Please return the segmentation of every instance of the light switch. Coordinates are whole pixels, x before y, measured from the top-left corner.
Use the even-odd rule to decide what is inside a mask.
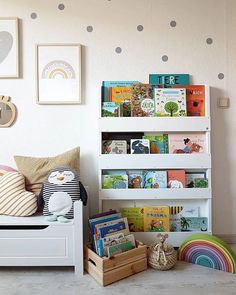
[[[218,107],[221,108],[229,108],[230,106],[230,102],[229,98],[222,98],[224,97],[218,99]]]

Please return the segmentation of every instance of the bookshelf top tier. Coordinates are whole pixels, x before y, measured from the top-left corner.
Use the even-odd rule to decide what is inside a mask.
[[[211,127],[210,124],[210,117],[117,117],[104,117],[100,118],[100,122],[99,126],[100,128],[100,132],[138,132],[142,131],[151,132],[204,132],[209,132]]]

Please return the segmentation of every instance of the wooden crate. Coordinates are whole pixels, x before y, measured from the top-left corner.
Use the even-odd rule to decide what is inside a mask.
[[[111,258],[102,258],[92,251],[90,246],[85,246],[85,269],[89,274],[95,278],[97,282],[103,286],[106,286],[112,283],[147,269],[147,248],[145,244],[138,243],[136,248],[120,254],[118,254]]]

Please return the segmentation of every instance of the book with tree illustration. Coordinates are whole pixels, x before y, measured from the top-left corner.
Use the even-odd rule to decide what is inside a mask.
[[[132,232],[143,232],[144,230],[144,221],[143,217],[144,209],[142,208],[136,208],[138,207],[133,208],[129,207],[130,208],[122,208],[121,207],[120,212],[122,216],[127,218],[129,227],[129,230]]]
[[[143,139],[148,139],[150,142],[150,153],[153,154],[163,154],[168,153],[168,134],[165,134],[161,135],[157,135],[153,136],[151,135],[147,135],[143,136]]]
[[[171,206],[170,209],[170,231],[175,232],[180,232],[181,230],[181,218],[183,217],[187,218],[192,217],[199,217],[199,209],[201,209],[197,206]]]
[[[206,217],[181,217],[181,231],[188,232],[195,231],[206,232],[208,229],[208,218]]]
[[[185,88],[186,90],[187,110],[187,115],[190,116],[205,116],[205,86],[203,85],[176,85],[171,87],[176,88]]]
[[[102,117],[119,117],[120,115],[120,105],[118,103],[112,102],[103,102],[102,105]]]
[[[146,171],[144,174],[144,188],[148,189],[155,188],[167,188],[167,171]]]
[[[134,117],[152,117],[154,114],[155,107],[154,103],[153,94],[153,89],[151,85],[147,84],[140,84],[142,83],[138,84],[132,85],[131,107],[131,115]]]
[[[170,117],[177,116],[186,116],[187,114],[186,101],[186,89],[183,88],[179,89],[170,89],[156,88],[154,89],[155,111],[155,115],[158,116],[172,116]]]
[[[185,175],[186,177],[186,187],[188,188],[192,188],[194,187],[194,183],[195,179],[206,179],[206,172],[204,171],[200,172],[199,170],[199,172],[191,171],[186,171]]]
[[[102,175],[103,181],[102,185],[103,189],[127,189],[128,187],[128,175],[122,174],[116,174],[112,175]]]
[[[206,153],[206,135],[202,133],[182,133],[180,134],[168,134],[169,146],[169,153],[171,154],[175,153],[176,154],[182,153],[180,154],[189,153],[187,154],[196,153]]]
[[[167,206],[150,206],[148,207],[144,207],[144,231],[147,232],[169,232],[170,228],[169,223],[169,207]]]

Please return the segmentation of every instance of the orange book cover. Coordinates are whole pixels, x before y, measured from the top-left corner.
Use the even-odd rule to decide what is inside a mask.
[[[175,85],[171,87],[174,88],[185,88],[186,90],[187,110],[187,115],[190,116],[205,116],[205,86],[203,85]]]
[[[185,188],[186,184],[185,175],[185,170],[168,170],[167,173],[168,183],[168,187],[171,188]]]
[[[128,102],[131,98],[131,87],[124,87],[121,86],[117,87],[111,87],[111,93],[110,91],[111,100],[112,102],[121,103],[128,100]]]

